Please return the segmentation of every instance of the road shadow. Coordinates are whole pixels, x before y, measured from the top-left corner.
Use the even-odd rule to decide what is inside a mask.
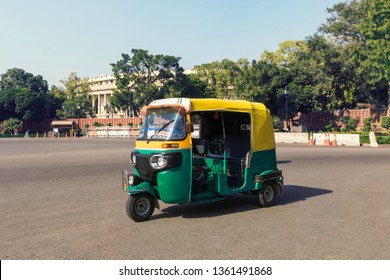
[[[193,218],[206,218],[227,215],[235,213],[251,211],[259,209],[255,196],[242,194],[236,194],[225,197],[225,199],[220,201],[202,204],[174,205],[161,209],[160,213],[155,213],[150,219],[172,218],[174,217]],[[319,188],[293,185],[285,185],[283,189],[283,195],[277,198],[275,206],[289,204],[304,201],[311,198],[332,193],[334,191]]]
[[[329,194],[333,192],[332,190],[310,187],[294,185],[285,185],[283,189],[283,195],[279,197],[277,201],[277,205],[284,205],[306,200],[313,197]]]
[[[278,159],[277,164],[282,164],[291,163],[291,160],[279,160]]]

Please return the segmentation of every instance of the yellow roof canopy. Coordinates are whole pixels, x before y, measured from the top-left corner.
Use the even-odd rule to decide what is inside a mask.
[[[251,116],[251,146],[253,151],[261,150],[274,149],[275,145],[273,126],[271,115],[269,110],[262,103],[252,102],[244,100],[232,100],[208,98],[170,98],[166,99],[163,99],[152,101],[148,107],[173,106],[180,106],[186,109],[187,112],[202,111],[227,111],[249,113]]]

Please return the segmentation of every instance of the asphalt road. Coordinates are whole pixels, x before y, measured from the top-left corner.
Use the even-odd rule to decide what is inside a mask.
[[[134,142],[128,139],[0,139],[0,259],[282,259],[390,259],[390,183],[389,179],[390,159],[390,147],[373,148],[357,147],[315,147],[304,145],[277,145],[279,168],[283,170],[285,178],[284,194],[278,200],[276,206],[269,208],[258,208],[252,196],[234,195],[222,201],[204,205],[168,205],[161,203],[161,210],[156,210],[149,222],[135,223],[128,218],[124,210],[127,196],[120,187],[121,169],[129,169],[129,154]]]

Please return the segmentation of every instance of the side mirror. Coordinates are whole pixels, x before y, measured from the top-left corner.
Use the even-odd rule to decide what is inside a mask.
[[[194,132],[194,128],[193,124],[189,124],[187,123],[186,129],[187,133],[191,133]]]

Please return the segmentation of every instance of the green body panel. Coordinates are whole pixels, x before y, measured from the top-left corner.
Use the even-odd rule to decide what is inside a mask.
[[[253,153],[251,158],[249,167],[245,170],[245,183],[244,185],[247,190],[253,189],[258,189],[262,187],[263,183],[254,183],[256,175],[261,175],[265,174],[269,172],[277,171],[276,150],[272,148],[271,150],[259,151]]]
[[[156,194],[152,185],[148,182],[142,182],[142,183],[135,186],[129,186],[127,190],[128,193],[131,194],[145,193],[149,193],[153,196],[154,196],[155,198]]]
[[[226,163],[223,158],[203,157],[205,158],[195,158],[193,164],[195,165],[207,167],[209,171],[205,191],[210,194],[209,197],[222,196],[258,189],[262,187],[262,183],[255,183],[255,176],[277,171],[276,150],[274,149],[269,150],[253,152],[251,156],[249,165],[244,170],[244,182],[242,186],[228,186],[228,176],[224,170],[226,170]],[[198,195],[194,198],[204,197],[204,195]]]
[[[182,150],[136,150],[142,154],[182,152],[182,165],[157,172],[157,183],[154,187],[145,181],[137,186],[132,186],[128,189],[130,194],[145,192],[151,193],[155,197],[166,203],[171,204],[200,203],[204,203],[218,200],[227,195],[260,189],[264,183],[259,182],[255,182],[255,176],[277,171],[276,153],[275,149],[253,152],[251,155],[249,165],[245,167],[244,172],[243,186],[228,186],[228,176],[225,171],[227,164],[223,158],[202,157],[202,158],[192,157],[192,151],[184,149]],[[191,195],[192,187],[192,165],[197,166],[202,166],[208,170],[206,180],[204,191]],[[139,175],[136,169],[135,174]]]
[[[172,150],[163,149],[165,150],[145,150],[141,149],[135,151],[145,154],[160,153],[164,154],[180,152],[182,155],[182,164],[179,166],[162,170],[157,171],[157,184],[153,188],[155,193],[153,195],[165,203],[172,204],[182,204],[190,202],[191,187],[192,169],[192,154],[190,149],[186,149],[180,150],[176,149]],[[139,175],[138,171],[134,170],[136,174]]]

